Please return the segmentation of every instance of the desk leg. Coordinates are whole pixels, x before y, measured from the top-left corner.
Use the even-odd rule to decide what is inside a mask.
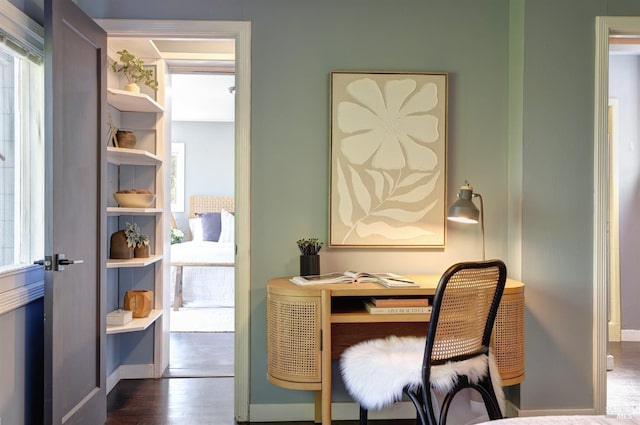
[[[320,391],[315,391],[314,394],[314,422],[319,424],[322,420],[322,392]]]
[[[174,294],[173,310],[177,312],[182,305],[183,285],[183,266],[176,266],[176,278]]]
[[[321,355],[321,393],[322,415],[322,425],[331,425],[332,416],[331,409],[331,401],[332,397],[331,393],[332,381],[331,339],[331,293],[327,290],[323,290],[321,296],[321,307],[322,311],[321,316],[322,342],[323,349]]]

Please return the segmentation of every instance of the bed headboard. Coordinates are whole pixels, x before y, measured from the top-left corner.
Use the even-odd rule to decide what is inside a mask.
[[[217,212],[224,208],[224,209],[230,212],[234,212],[234,197],[233,197],[202,195],[195,195],[190,197],[190,203],[189,218],[196,218],[196,213]]]

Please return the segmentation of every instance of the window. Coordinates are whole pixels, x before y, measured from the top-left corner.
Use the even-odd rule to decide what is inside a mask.
[[[33,45],[29,41],[16,35],[15,21],[5,14],[0,14],[0,273],[30,264],[35,260],[43,257],[44,245],[44,156],[44,114],[44,70],[42,64],[42,52],[36,49],[34,54]],[[3,10],[18,13],[10,9]]]

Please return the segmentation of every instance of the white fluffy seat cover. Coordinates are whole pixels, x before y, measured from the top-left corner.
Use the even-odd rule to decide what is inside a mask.
[[[363,407],[369,410],[379,410],[392,404],[402,398],[404,386],[408,386],[414,390],[422,385],[421,371],[426,341],[424,337],[404,337],[390,336],[383,339],[376,339],[365,341],[350,347],[341,355],[340,368],[346,388],[352,397]],[[487,356],[481,356],[458,362],[449,362],[443,365],[431,366],[431,386],[437,392],[446,393],[456,385],[458,375],[467,375],[470,382],[477,383],[487,372],[487,366],[491,369],[492,383],[502,412],[504,412],[504,396],[499,373],[494,357],[492,353]]]

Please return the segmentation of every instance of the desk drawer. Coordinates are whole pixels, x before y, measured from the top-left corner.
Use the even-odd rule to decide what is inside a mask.
[[[384,338],[390,335],[403,336],[426,336],[429,324],[428,322],[379,322],[375,323],[333,323],[331,326],[331,359],[338,359],[345,349],[362,341],[378,338]]]

